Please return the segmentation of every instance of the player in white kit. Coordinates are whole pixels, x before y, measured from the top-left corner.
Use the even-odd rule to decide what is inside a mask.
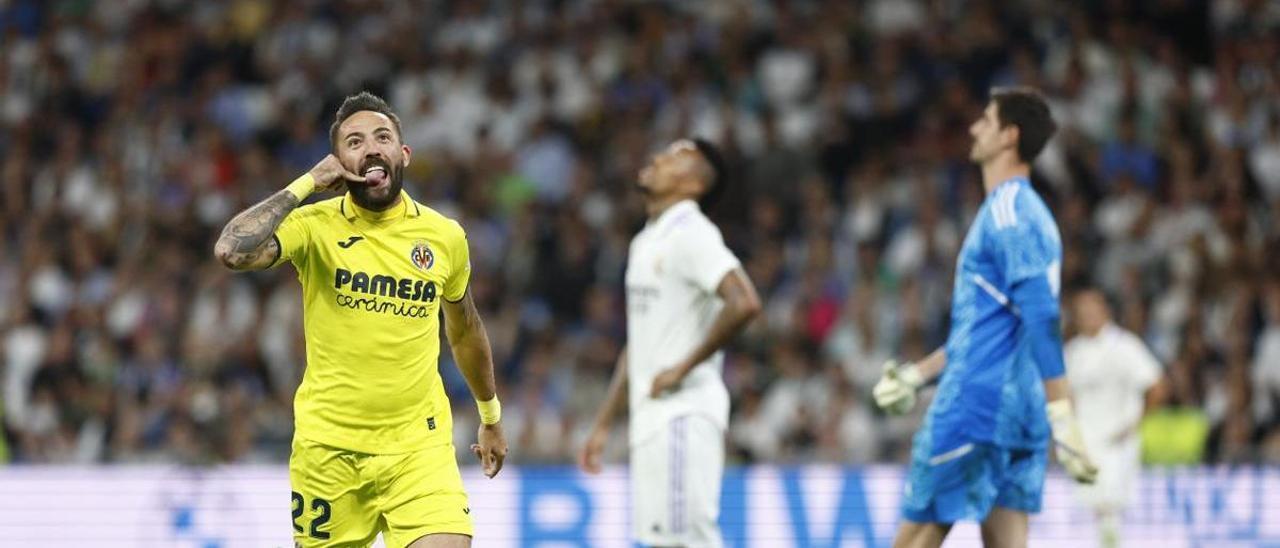
[[[1064,349],[1067,376],[1073,392],[1085,446],[1100,468],[1095,485],[1081,485],[1079,493],[1084,503],[1094,509],[1098,519],[1102,547],[1118,546],[1120,516],[1131,495],[1134,479],[1141,472],[1138,427],[1143,414],[1146,394],[1161,375],[1160,365],[1139,337],[1113,323],[1104,295],[1099,290],[1087,289],[1077,293],[1073,300],[1073,318],[1078,334],[1068,342]]]
[[[724,457],[724,437],[729,415],[729,396],[722,379],[722,348],[762,309],[756,290],[738,260],[726,246],[718,228],[705,216],[696,200],[712,198],[723,189],[723,162],[716,148],[704,140],[681,139],[655,156],[639,175],[638,186],[645,198],[648,222],[631,242],[626,273],[627,343],[618,360],[610,388],[579,458],[583,470],[596,474],[610,427],[626,396],[629,403],[632,533],[634,541],[651,546],[720,547],[723,543],[717,522]]]

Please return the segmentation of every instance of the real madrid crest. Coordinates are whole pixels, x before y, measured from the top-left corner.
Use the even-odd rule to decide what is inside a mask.
[[[416,241],[409,256],[411,263],[419,269],[425,271],[430,269],[434,263],[434,255],[428,245],[425,241]]]

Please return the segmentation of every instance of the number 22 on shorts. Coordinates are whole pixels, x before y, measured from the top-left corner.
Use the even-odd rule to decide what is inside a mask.
[[[331,507],[329,501],[315,497],[311,502],[311,510],[320,512],[310,521],[309,535],[313,538],[324,540],[330,538],[330,532],[320,531],[320,527],[328,523],[331,517]],[[292,497],[292,525],[295,532],[302,533],[306,531],[298,521],[303,515],[306,507],[304,497],[296,491],[291,493]]]

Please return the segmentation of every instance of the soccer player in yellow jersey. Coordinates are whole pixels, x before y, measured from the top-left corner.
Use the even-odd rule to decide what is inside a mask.
[[[215,245],[215,256],[233,270],[266,269],[290,260],[302,283],[307,366],[295,399],[295,432],[290,460],[294,538],[297,546],[369,546],[380,531],[389,547],[469,547],[473,527],[452,444],[450,407],[437,367],[441,308],[454,356],[478,405],[482,421],[473,449],[489,478],[499,473],[508,448],[501,430],[489,341],[468,287],[470,271],[468,245],[460,224],[411,199],[402,189],[403,170],[410,163],[411,149],[402,142],[399,119],[382,99],[365,91],[345,99],[330,130],[332,153],[289,186],[231,219]],[[339,196],[298,208],[311,192],[346,191]]]

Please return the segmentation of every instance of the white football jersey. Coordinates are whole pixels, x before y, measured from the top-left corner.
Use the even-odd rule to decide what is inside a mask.
[[[695,202],[687,200],[674,204],[648,223],[631,241],[626,275],[627,341],[631,445],[663,430],[669,421],[680,416],[694,414],[706,416],[723,430],[728,426],[729,397],[721,376],[723,357],[719,351],[692,370],[677,390],[655,399],[649,397],[653,379],[660,372],[675,365],[690,354],[705,338],[723,304],[716,292],[725,275],[740,266],[740,262],[725,245],[720,231],[703,213]]]
[[[1100,470],[1094,485],[1078,485],[1078,492],[1087,505],[1103,508],[1122,508],[1131,500],[1140,470],[1140,440],[1137,432],[1124,433],[1142,417],[1145,392],[1160,378],[1160,365],[1138,336],[1113,324],[1108,324],[1095,336],[1076,336],[1064,348],[1067,376],[1071,386],[1085,448]]]
[[[1145,393],[1159,378],[1162,369],[1156,359],[1136,335],[1113,324],[1108,324],[1094,337],[1080,335],[1070,340],[1064,348],[1067,376],[1071,386],[1080,423],[1086,437],[1104,442],[1137,422],[1142,415]]]

